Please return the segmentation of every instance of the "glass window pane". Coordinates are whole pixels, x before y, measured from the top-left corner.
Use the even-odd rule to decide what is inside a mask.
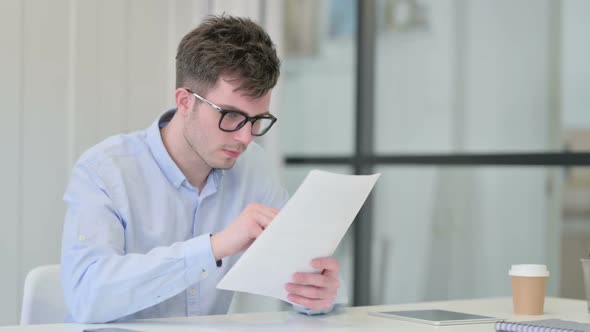
[[[590,63],[586,60],[590,58],[590,44],[587,37],[590,26],[590,22],[587,18],[590,13],[590,2],[582,0],[560,2],[562,6],[562,41],[561,60],[562,70],[561,74],[562,90],[562,123],[565,146],[569,151],[590,151],[590,94],[587,89],[590,85]]]
[[[570,127],[590,133],[590,94],[585,90],[590,84],[590,47],[587,42],[589,5],[587,1],[541,2],[533,0],[514,2],[493,1],[460,2],[449,0],[418,0],[410,1],[378,0],[377,4],[376,97],[376,150],[383,154],[411,152],[484,152],[539,151],[563,149],[567,142],[563,140],[563,131],[568,138]]]
[[[560,296],[568,298],[574,298],[585,299],[584,292],[584,284],[580,262],[580,258],[588,258],[590,254],[590,167],[577,167],[564,170],[565,179],[563,184],[561,214],[563,222],[561,236],[561,253],[560,258],[562,274],[560,280]]]
[[[559,254],[563,242],[561,202],[564,170],[559,168],[527,167],[389,167],[377,169],[382,173],[374,195],[373,261],[371,293],[373,304],[386,303],[401,303],[450,299],[501,296],[510,296],[511,292],[508,271],[511,264],[526,263],[547,264],[551,274],[547,291],[548,296],[565,295],[560,293],[560,281],[579,276],[581,272],[579,261],[580,255],[587,255],[588,245],[581,253],[572,248],[568,258],[574,266],[565,270],[565,258]],[[590,242],[590,216],[587,207],[580,223],[586,231],[584,242],[577,242],[577,246]],[[579,285],[570,294],[577,292],[577,297],[583,297],[584,291]]]
[[[377,24],[375,76],[375,115],[376,149],[379,153],[391,153],[423,151],[450,151],[452,146],[453,73],[454,47],[452,1],[407,1],[379,0],[377,4],[376,20]],[[410,6],[413,2],[417,8]]]
[[[285,5],[285,53],[283,57],[281,89],[279,98],[280,108],[281,145],[286,154],[324,155],[348,155],[352,153],[354,141],[355,68],[354,57],[356,14],[356,2],[352,0],[323,1],[311,0],[286,0]]]

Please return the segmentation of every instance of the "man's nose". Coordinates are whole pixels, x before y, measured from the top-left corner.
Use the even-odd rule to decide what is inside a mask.
[[[251,133],[252,128],[252,124],[251,122],[247,122],[244,126],[235,132],[235,136],[234,136],[237,141],[245,145],[248,145],[253,139],[254,138]]]

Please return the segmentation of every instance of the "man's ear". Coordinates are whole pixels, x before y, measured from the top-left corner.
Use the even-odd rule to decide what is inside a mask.
[[[195,101],[195,97],[189,92],[184,88],[178,88],[175,92],[175,97],[177,109],[180,114],[184,117],[186,117],[193,106]]]

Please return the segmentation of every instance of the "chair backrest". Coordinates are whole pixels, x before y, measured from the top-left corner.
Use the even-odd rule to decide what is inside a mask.
[[[28,273],[25,280],[20,325],[37,324],[64,323],[67,312],[60,280],[60,265],[44,265],[35,268]]]

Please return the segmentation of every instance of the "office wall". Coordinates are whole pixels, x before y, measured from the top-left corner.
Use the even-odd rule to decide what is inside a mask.
[[[20,301],[22,278],[26,270],[42,261],[54,261],[60,244],[53,239],[58,239],[61,231],[60,220],[64,217],[60,205],[58,188],[62,187],[66,177],[67,149],[66,139],[67,131],[63,124],[67,122],[67,100],[65,78],[67,71],[68,51],[67,16],[61,15],[68,12],[67,2],[63,1],[34,3],[30,2],[10,1],[2,3],[2,29],[3,58],[1,62],[3,67],[1,108],[3,116],[8,116],[6,126],[9,131],[3,131],[2,144],[9,152],[6,164],[2,163],[2,173],[7,185],[2,187],[3,216],[2,221],[4,237],[10,246],[1,252],[3,268],[2,281],[1,318],[3,322],[14,322],[18,312],[17,305]],[[55,23],[45,17],[52,16],[59,18]]]
[[[0,78],[0,102],[2,106],[0,110],[5,126],[0,132],[0,140],[3,152],[0,173],[0,209],[2,213],[0,220],[0,225],[3,235],[0,245],[0,264],[2,264],[2,272],[0,276],[0,297],[5,300],[0,300],[0,323],[14,321],[17,314],[17,309],[15,305],[18,295],[19,278],[16,263],[20,256],[18,239],[20,232],[19,222],[21,198],[21,192],[20,181],[21,177],[20,164],[22,140],[20,134],[22,121],[21,116],[22,100],[20,96],[20,87],[22,83],[21,71],[22,27],[20,23],[22,19],[22,3],[18,0],[0,2],[0,21],[2,25],[0,32],[0,43],[2,50],[0,57],[0,72],[6,79]]]
[[[72,165],[83,151],[112,134],[132,131],[146,127],[164,110],[174,105],[174,58],[179,39],[209,13],[225,13],[250,16],[255,18],[278,5],[262,7],[260,1],[192,0],[167,1],[157,0],[2,0],[0,4],[0,112],[4,125],[0,135],[0,147],[3,155],[0,165],[0,192],[2,240],[0,246],[0,260],[3,271],[0,275],[0,325],[18,323],[23,282],[27,272],[35,266],[59,262],[62,226],[65,209],[62,200]],[[274,18],[267,21],[273,25],[281,21]]]

